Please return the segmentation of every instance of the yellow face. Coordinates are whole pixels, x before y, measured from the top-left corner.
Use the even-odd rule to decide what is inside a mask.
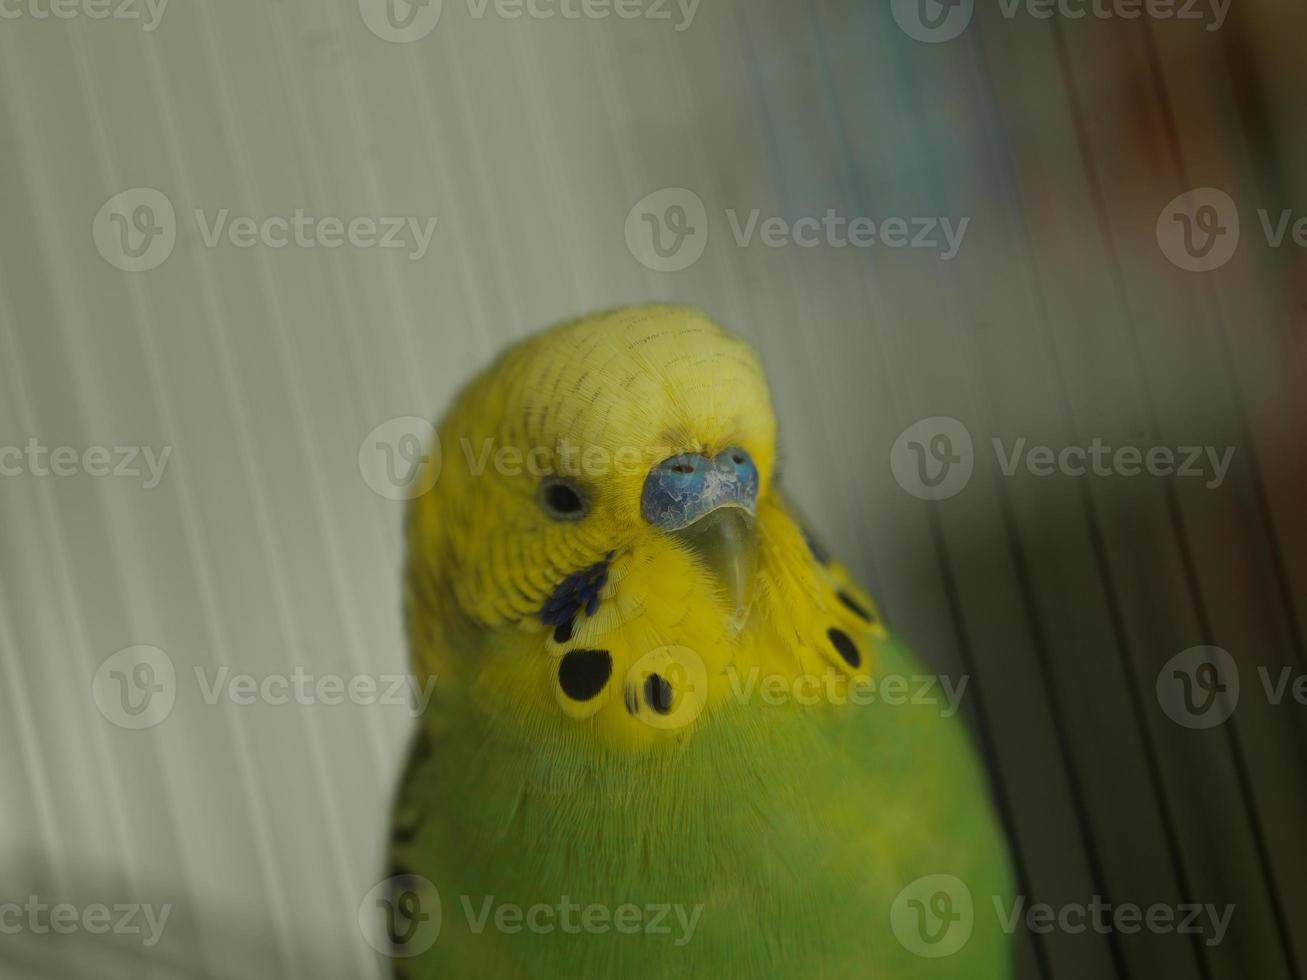
[[[815,567],[798,531],[772,497],[776,426],[765,378],[753,350],[695,311],[677,306],[626,309],[568,323],[516,345],[468,386],[440,427],[439,473],[432,490],[414,502],[410,525],[409,622],[415,662],[452,700],[462,698],[538,736],[598,734],[615,743],[642,743],[689,727],[727,667],[756,639],[755,621],[780,616],[784,589],[813,590]],[[775,567],[788,562],[799,571],[779,576]]]

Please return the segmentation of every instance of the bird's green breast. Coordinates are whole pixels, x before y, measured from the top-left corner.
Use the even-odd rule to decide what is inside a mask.
[[[440,932],[423,955],[397,961],[399,975],[417,977],[884,977],[1010,977],[1010,938],[1001,932],[993,898],[1010,894],[1006,848],[991,811],[984,777],[957,718],[945,717],[942,702],[801,705],[755,692],[706,714],[677,745],[636,752],[596,749],[579,721],[574,743],[538,745],[470,713],[415,748],[397,806],[394,869],[428,878],[440,894]],[[879,675],[910,677],[924,672],[898,643],[884,644]]]

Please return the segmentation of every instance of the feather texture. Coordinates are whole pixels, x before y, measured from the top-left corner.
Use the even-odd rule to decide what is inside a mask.
[[[416,740],[396,809],[393,866],[431,881],[444,899],[440,938],[420,956],[395,962],[407,976],[640,977],[1000,977],[1009,975],[1009,945],[989,907],[1010,890],[1005,849],[988,804],[985,781],[959,723],[932,704],[864,702],[883,680],[924,674],[847,571],[816,548],[773,483],[776,426],[762,369],[750,349],[695,311],[671,306],[619,310],[562,325],[510,349],[465,390],[441,426],[440,480],[415,505],[410,519],[407,612],[415,670],[438,690]],[[756,586],[746,621],[734,622],[711,568],[640,515],[641,485],[651,466],[682,453],[715,454],[737,445],[751,454],[758,471]],[[891,922],[892,902],[912,881],[941,872],[962,880],[977,898],[970,939],[947,959],[920,956],[897,938]],[[558,910],[566,904],[640,908],[642,929],[663,905],[670,932],[567,929]],[[564,475],[589,506],[579,520],[553,520],[538,500],[542,478]],[[548,929],[504,929],[477,915],[502,905],[552,908]]]

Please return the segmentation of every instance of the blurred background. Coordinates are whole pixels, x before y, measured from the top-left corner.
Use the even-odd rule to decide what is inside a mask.
[[[1282,0],[1157,4],[803,0],[602,3],[367,0],[4,0],[0,16],[0,903],[169,907],[166,926],[108,935],[6,929],[0,947],[3,977],[379,977],[383,964],[358,927],[359,905],[381,876],[389,799],[413,716],[403,696],[308,704],[232,696],[234,677],[387,678],[406,670],[399,603],[403,490],[384,476],[465,379],[512,339],[578,313],[650,299],[694,303],[757,345],[773,377],[787,488],[929,664],[972,679],[963,709],[985,755],[1027,902],[1235,906],[1223,937],[1155,930],[1017,932],[1023,977],[1300,978],[1307,967],[1307,786],[1302,775],[1307,709],[1300,701],[1307,588],[1307,262],[1303,51],[1307,6]],[[1169,476],[1112,454],[1099,474],[1055,456],[1094,443],[1197,460]]]

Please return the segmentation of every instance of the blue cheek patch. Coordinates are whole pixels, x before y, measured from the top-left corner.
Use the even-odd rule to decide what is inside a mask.
[[[592,616],[599,606],[600,592],[607,580],[609,567],[615,552],[609,552],[604,559],[586,568],[568,575],[554,590],[545,602],[539,614],[544,625],[555,627],[555,638],[560,644],[570,639],[576,618],[583,613],[587,616]]]
[[[751,514],[755,513],[759,482],[758,470],[749,454],[741,448],[725,449],[711,460],[701,454],[682,454],[663,461],[651,470],[643,486],[641,510],[645,519],[654,526],[669,531],[684,528],[709,512],[725,504],[737,505]]]

